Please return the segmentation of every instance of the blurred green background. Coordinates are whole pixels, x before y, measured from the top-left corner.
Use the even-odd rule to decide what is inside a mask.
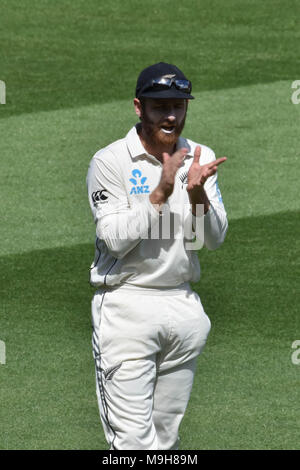
[[[291,104],[292,82],[300,78],[300,58],[298,54],[300,6],[298,1],[218,0],[160,1],[32,0],[2,0],[0,7],[0,79],[6,82],[6,105],[0,105],[1,236],[0,339],[6,343],[6,364],[0,364],[0,449],[107,449],[98,415],[91,344],[90,302],[94,291],[89,285],[89,269],[93,256],[95,229],[87,200],[85,181],[89,161],[98,149],[124,136],[136,120],[132,103],[137,75],[146,66],[159,61],[174,63],[192,80],[195,100],[190,103],[184,135],[213,149],[218,157],[226,155],[228,159],[219,172],[219,182],[229,221],[229,231],[224,245],[215,252],[199,251],[203,278],[195,287],[212,322],[212,328],[206,348],[200,357],[191,399],[181,427],[181,449],[299,449],[300,428],[299,395],[299,367],[291,362],[292,342],[300,338],[299,299],[299,143],[300,105]]]

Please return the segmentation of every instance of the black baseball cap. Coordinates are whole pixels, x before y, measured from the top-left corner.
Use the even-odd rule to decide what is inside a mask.
[[[144,68],[140,74],[137,81],[135,98],[141,98],[141,97],[157,99],[161,99],[165,98],[194,99],[194,97],[190,94],[192,87],[191,83],[185,76],[181,70],[174,65],[162,62]]]

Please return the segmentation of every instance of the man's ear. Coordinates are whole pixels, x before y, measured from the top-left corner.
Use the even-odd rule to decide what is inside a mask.
[[[142,112],[142,106],[140,100],[138,98],[134,98],[134,103],[135,111],[138,117],[141,118]]]

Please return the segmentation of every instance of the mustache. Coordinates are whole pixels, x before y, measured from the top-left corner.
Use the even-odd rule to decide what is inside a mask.
[[[149,124],[157,129],[159,129],[162,127],[171,127],[180,128],[180,124],[176,121],[163,121],[160,123],[156,123],[153,121],[147,116],[143,116],[143,120],[148,124]]]
[[[178,123],[173,121],[174,122],[164,122],[160,124],[159,123],[159,127],[178,127]]]
[[[147,113],[143,112],[143,109],[140,119],[142,127],[144,128],[149,139],[160,140],[160,142],[164,141],[169,143],[174,141],[175,142],[180,135],[185,125],[186,114],[181,122],[175,121],[170,121],[166,118],[162,119],[159,123],[155,122],[149,117]],[[158,138],[158,134],[161,134],[161,128],[165,126],[167,127],[171,126],[175,129],[172,134],[165,134]]]

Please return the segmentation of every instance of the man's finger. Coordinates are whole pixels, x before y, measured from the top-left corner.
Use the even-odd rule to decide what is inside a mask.
[[[170,156],[167,152],[163,152],[162,156],[163,158],[163,163],[166,163],[170,157]]]
[[[185,148],[181,148],[175,152],[172,156],[172,158],[175,162],[176,160],[181,163],[183,160],[188,151],[189,150]]]
[[[227,159],[226,157],[222,157],[220,158],[219,158],[208,164],[209,168],[214,168],[212,167],[217,166],[222,163],[226,161]]]
[[[188,151],[188,149],[183,147],[184,148],[181,148],[174,153],[173,156],[177,156],[182,157],[186,155]]]
[[[199,163],[200,158],[201,154],[201,146],[196,146],[194,154],[194,158],[193,163]]]

